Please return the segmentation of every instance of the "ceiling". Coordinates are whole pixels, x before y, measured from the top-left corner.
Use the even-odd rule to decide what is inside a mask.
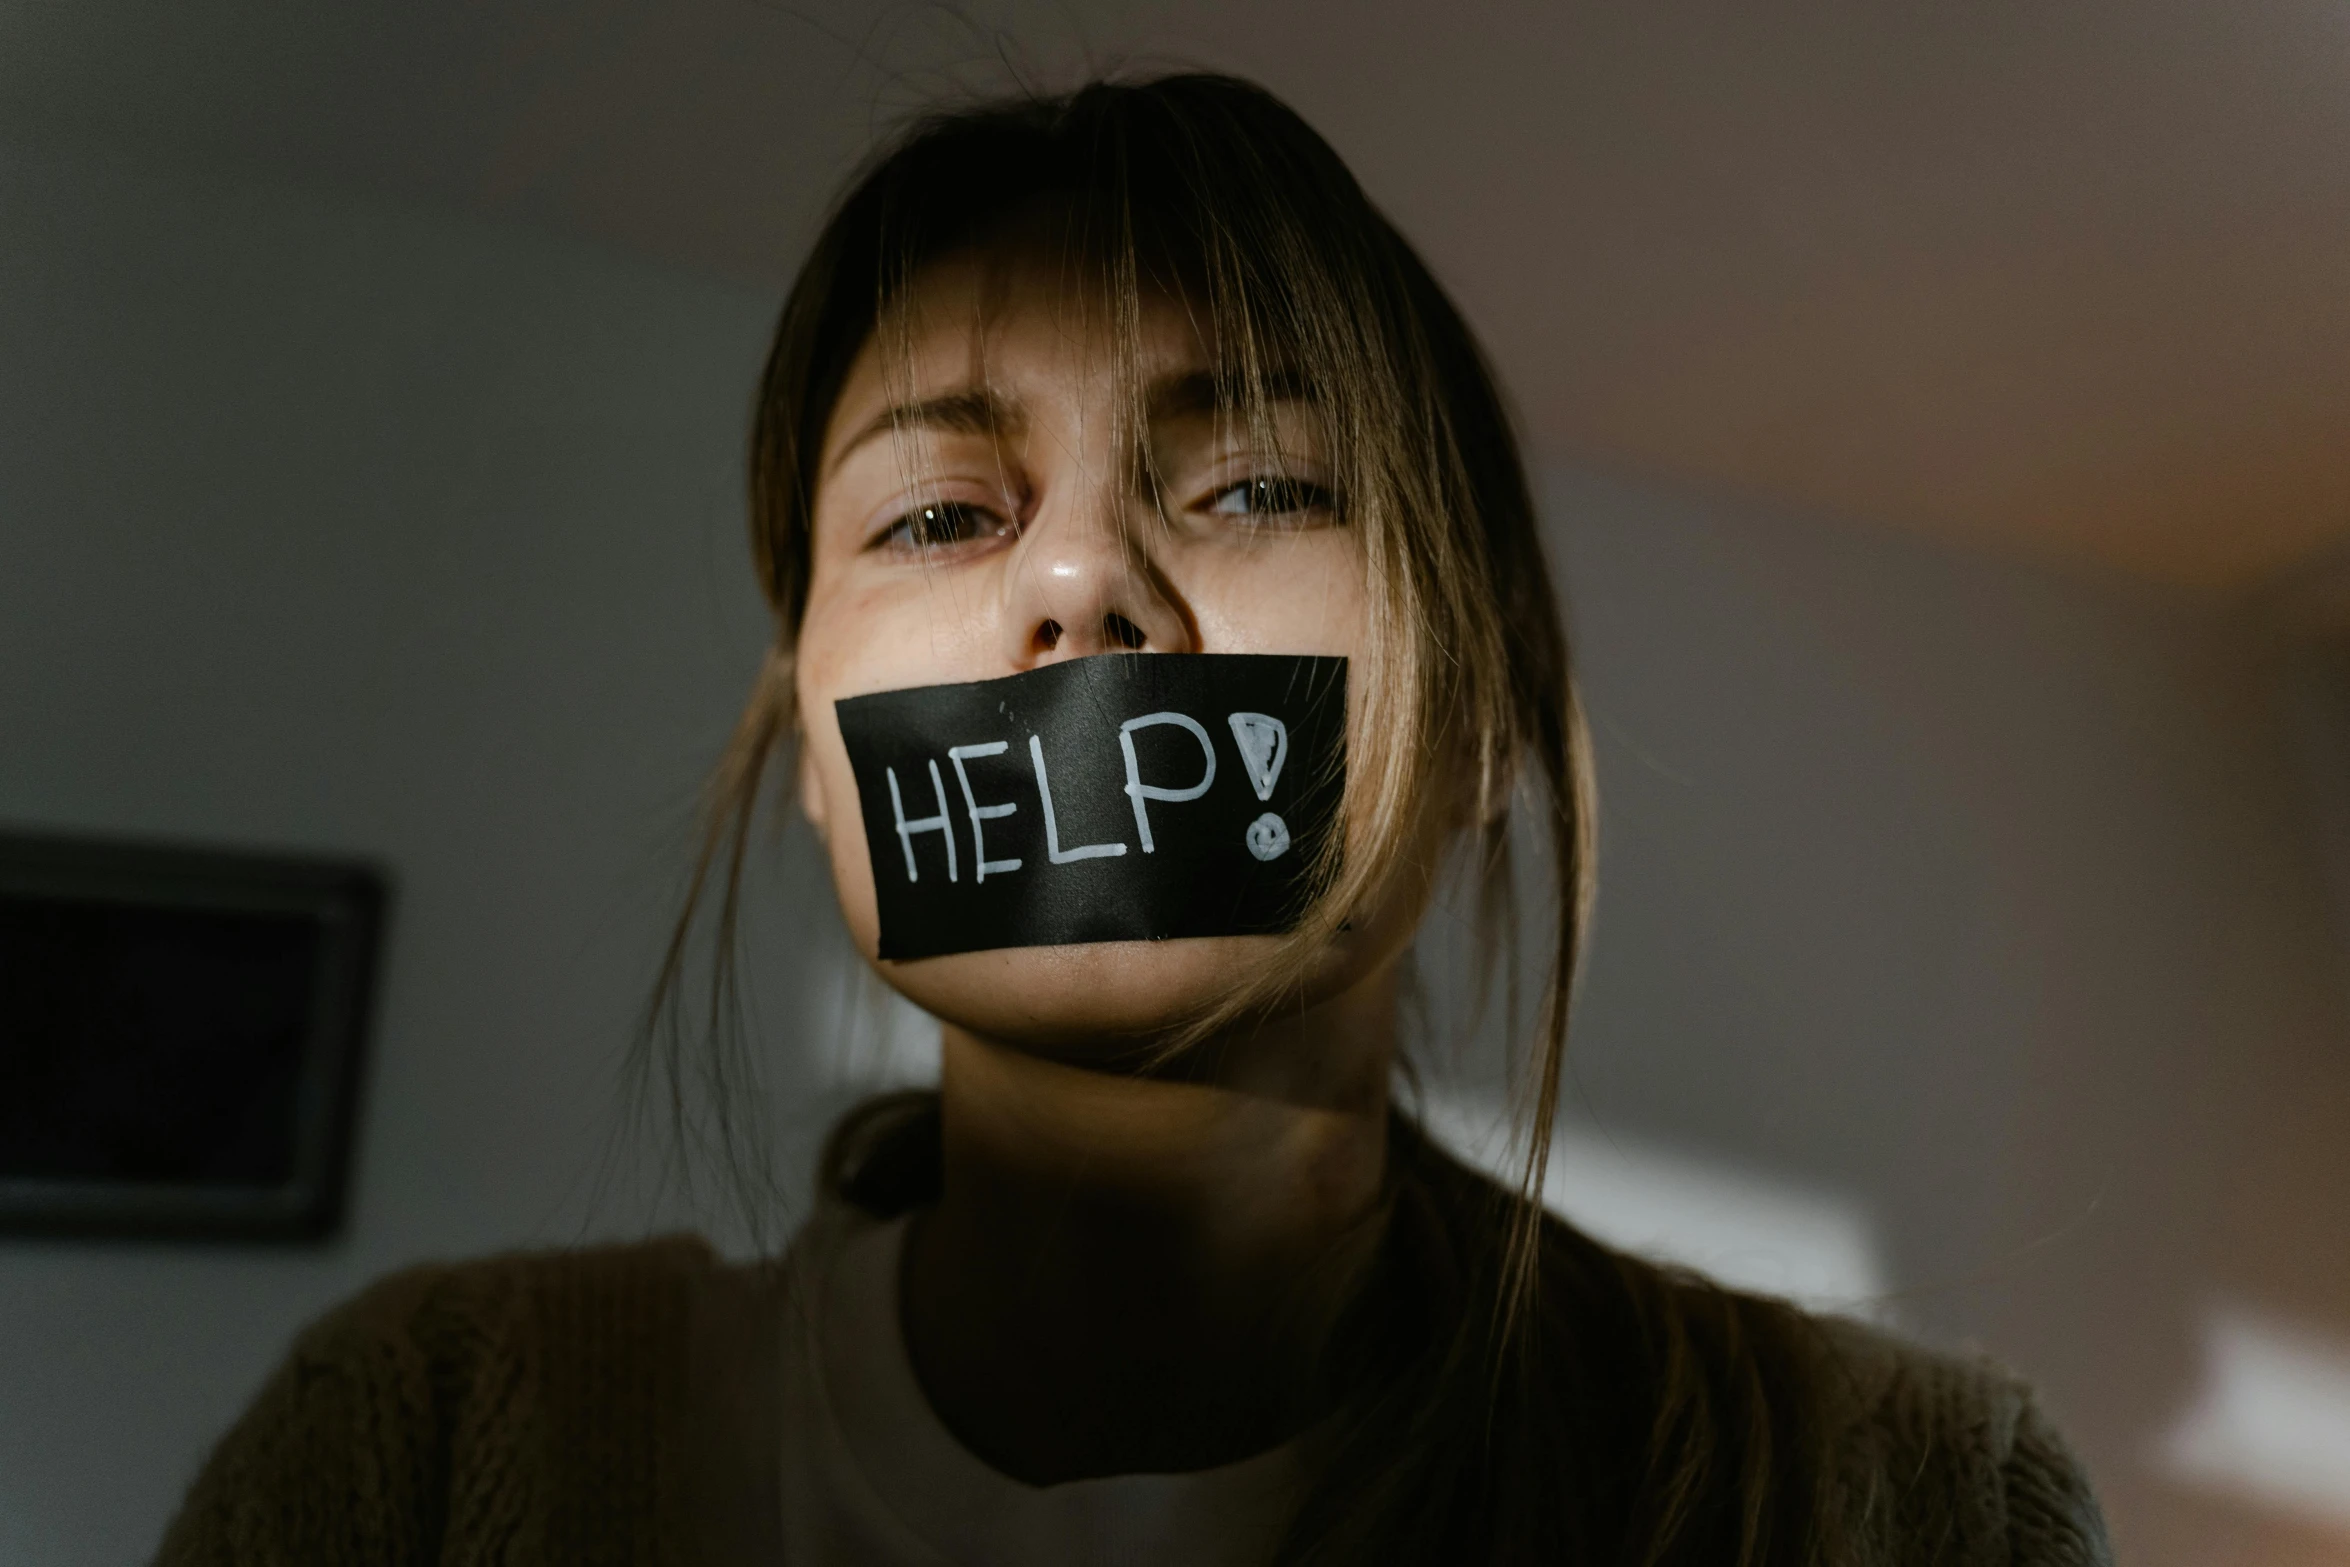
[[[97,136],[536,223],[770,287],[783,284],[830,190],[878,129],[933,97],[1124,63],[1205,63],[1258,76],[1320,125],[1451,284],[1492,346],[1541,451],[2228,596],[2271,592],[2350,542],[2350,5],[2341,0],[1978,0],[1966,5],[1405,3],[1401,0],[1011,0],[953,5],[733,0],[344,0],[309,6],[218,0],[0,0],[0,134]]]

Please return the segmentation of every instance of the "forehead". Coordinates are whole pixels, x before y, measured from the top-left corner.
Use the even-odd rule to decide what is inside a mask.
[[[874,406],[960,387],[1025,382],[1024,395],[1049,396],[1056,388],[1096,390],[1127,370],[1148,378],[1212,364],[1212,333],[1186,297],[1145,284],[1127,304],[1116,300],[1094,267],[1039,240],[950,255],[925,265],[880,318],[852,366],[833,420],[836,430],[854,405]]]

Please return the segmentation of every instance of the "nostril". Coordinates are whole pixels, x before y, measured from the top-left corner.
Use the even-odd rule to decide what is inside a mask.
[[[1105,635],[1110,642],[1129,650],[1141,649],[1147,639],[1142,629],[1132,621],[1120,614],[1113,612],[1105,616],[1103,624]]]
[[[1048,618],[1041,622],[1036,631],[1034,640],[1039,651],[1053,651],[1064,632],[1059,621]]]

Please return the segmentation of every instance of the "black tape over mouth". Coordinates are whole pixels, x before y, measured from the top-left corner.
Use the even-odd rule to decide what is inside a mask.
[[[1107,654],[1074,659],[997,680],[921,687],[843,699],[834,704],[856,781],[877,894],[880,958],[902,960],[978,950],[1113,941],[1278,933],[1295,927],[1343,792],[1347,660],[1283,655]]]

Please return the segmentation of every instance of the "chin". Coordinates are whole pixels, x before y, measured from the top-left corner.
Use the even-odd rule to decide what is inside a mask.
[[[1006,949],[877,964],[884,981],[944,1024],[1048,1058],[1097,1067],[1141,1066],[1152,1047],[1229,995],[1235,983],[1272,956],[1279,943],[1272,937],[1220,937]],[[1351,987],[1377,965],[1370,955],[1343,938],[1316,963],[1303,1000],[1308,1008]]]
[[[1051,1054],[1107,1064],[1107,1058],[1147,1049],[1185,1020],[1227,996],[1236,979],[1272,955],[1277,943],[1270,937],[1223,937],[990,950],[877,965],[888,983],[942,1022],[981,1036]]]

